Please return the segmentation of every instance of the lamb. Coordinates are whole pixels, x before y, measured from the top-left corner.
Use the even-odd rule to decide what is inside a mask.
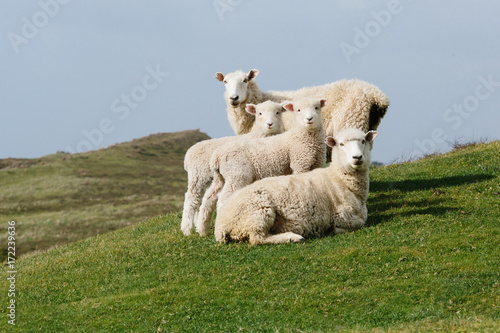
[[[222,146],[214,151],[210,162],[210,166],[214,174],[214,179],[211,186],[204,196],[196,224],[196,228],[199,234],[205,236],[209,234],[211,217],[217,202],[217,207],[221,207],[227,199],[233,192],[262,178],[282,175],[303,173],[324,165],[326,152],[323,129],[321,125],[321,108],[325,106],[327,100],[323,99],[304,98],[293,103],[284,103],[284,108],[295,115],[296,124],[290,130],[276,136],[244,142],[240,141]],[[257,105],[258,112],[262,105],[266,103]]]
[[[194,225],[201,203],[202,197],[212,181],[212,172],[210,168],[210,159],[214,151],[225,144],[235,142],[241,142],[256,138],[260,138],[283,133],[282,112],[286,111],[278,104],[270,101],[260,105],[258,113],[255,105],[251,104],[247,104],[246,109],[249,115],[255,119],[252,130],[248,133],[237,137],[226,137],[202,141],[192,146],[186,153],[184,161],[184,168],[188,174],[188,188],[185,195],[184,207],[182,216],[181,229],[184,235],[191,235],[194,230]]]
[[[332,162],[329,167],[315,170],[304,174],[276,177],[260,180],[234,193],[218,211],[215,226],[215,237],[218,242],[247,241],[254,245],[261,244],[274,244],[304,241],[304,237],[318,236],[355,230],[364,226],[367,218],[367,210],[366,203],[369,187],[370,144],[377,135],[376,131],[363,132],[357,129],[347,129],[340,132],[335,139],[328,136],[326,142],[332,149]]]
[[[322,120],[325,136],[334,136],[343,129],[353,127],[363,131],[376,130],[387,111],[389,104],[387,96],[375,86],[360,80],[343,80],[319,86],[307,87],[294,91],[272,91],[262,92],[254,81],[260,71],[253,69],[246,73],[240,70],[226,75],[220,72],[216,73],[215,78],[225,83],[226,89],[224,96],[227,104],[227,115],[232,128],[237,135],[247,133],[252,127],[254,119],[244,111],[247,103],[257,104],[267,100],[271,100],[276,102],[291,101],[305,97],[327,98],[330,105],[322,109]],[[284,114],[285,131],[293,125],[294,119]]]

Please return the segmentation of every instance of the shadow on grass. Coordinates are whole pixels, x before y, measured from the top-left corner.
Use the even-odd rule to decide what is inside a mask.
[[[496,177],[490,174],[478,174],[474,175],[458,176],[429,179],[412,179],[400,181],[374,181],[370,182],[370,192],[377,192],[389,190],[396,190],[404,192],[423,190],[429,190],[439,188],[455,186],[475,183],[488,180]]]
[[[445,188],[455,186],[477,183],[495,178],[495,176],[486,174],[480,174],[478,175],[460,176],[426,179],[414,179],[399,181],[374,181],[370,183],[370,190],[372,194],[368,201],[368,205],[369,215],[367,223],[368,227],[383,223],[391,219],[396,216],[405,217],[428,214],[429,215],[438,216],[443,215],[452,210],[458,210],[458,208],[445,205],[450,199],[446,194]],[[419,199],[410,200],[404,193],[417,191],[429,191],[428,194],[422,194]],[[399,209],[401,212],[394,212],[394,208]],[[390,190],[388,194],[379,192],[384,192]]]

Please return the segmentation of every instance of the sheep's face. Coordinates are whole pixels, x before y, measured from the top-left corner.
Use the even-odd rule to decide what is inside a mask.
[[[321,117],[321,110],[326,104],[326,99],[303,98],[292,103],[288,102],[284,102],[283,105],[284,108],[289,111],[295,112],[296,126],[301,128],[305,128],[309,130],[315,130],[322,126]]]
[[[279,104],[271,101],[267,101],[258,105],[250,104],[246,104],[246,111],[256,117],[254,126],[257,126],[260,131],[269,135],[278,134],[283,132],[282,113],[285,109]]]
[[[226,88],[225,94],[225,98],[228,103],[234,106],[237,106],[247,100],[249,87],[249,82],[257,76],[260,71],[253,69],[247,74],[241,71],[237,71],[226,75],[217,72],[215,78],[220,81],[224,83]]]
[[[370,142],[374,140],[378,133],[375,131],[370,131],[366,134],[359,130],[351,128],[343,131],[338,134],[336,140],[332,137],[327,137],[326,140],[327,145],[333,148],[332,153],[332,163],[340,163],[346,170],[356,170],[367,169],[371,162],[371,158],[370,154],[371,146]]]

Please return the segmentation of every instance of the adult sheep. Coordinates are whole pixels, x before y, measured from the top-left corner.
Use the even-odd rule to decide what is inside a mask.
[[[377,135],[376,131],[363,132],[357,129],[347,129],[342,131],[335,138],[327,137],[327,143],[332,149],[332,162],[329,167],[315,170],[305,174],[277,177],[260,180],[234,193],[218,211],[215,227],[215,237],[218,242],[241,241],[248,241],[252,244],[299,242],[310,236],[317,236],[354,230],[363,227],[367,218],[367,210],[366,203],[369,185],[370,143]]]
[[[296,122],[292,128],[284,133],[270,137],[244,142],[240,141],[222,146],[213,153],[210,163],[214,176],[212,184],[205,194],[196,224],[196,229],[200,235],[209,235],[211,217],[216,204],[219,209],[233,192],[260,179],[282,175],[303,173],[324,165],[326,148],[321,120],[321,108],[325,106],[327,100],[321,99],[305,98],[292,103],[285,103],[284,106],[290,113],[295,115]],[[267,101],[256,106],[258,110],[268,104],[280,105],[273,102]]]
[[[279,105],[272,104],[267,107],[260,107],[258,113],[255,105],[248,104],[246,110],[255,120],[251,131],[246,134],[234,137],[226,137],[201,141],[191,147],[186,153],[184,161],[184,168],[188,174],[188,187],[185,196],[184,207],[182,216],[181,227],[182,232],[187,236],[193,234],[195,221],[198,214],[203,196],[213,179],[213,174],[210,168],[210,159],[214,151],[218,148],[228,143],[241,142],[257,138],[262,138],[282,133],[283,132],[282,113],[285,110]]]
[[[319,86],[307,87],[293,91],[270,91],[264,92],[260,90],[255,80],[259,72],[255,68],[246,73],[240,70],[226,75],[220,72],[216,73],[215,78],[224,83],[226,88],[224,96],[227,106],[228,119],[236,135],[247,133],[252,127],[254,119],[245,112],[245,107],[247,103],[257,104],[269,100],[277,102],[291,101],[305,97],[326,98],[329,105],[322,109],[322,119],[325,136],[333,136],[341,130],[347,128],[356,128],[366,132],[370,130],[376,130],[387,111],[389,104],[387,96],[376,86],[360,80],[343,80]],[[285,130],[290,128],[293,123],[293,117],[284,116]]]

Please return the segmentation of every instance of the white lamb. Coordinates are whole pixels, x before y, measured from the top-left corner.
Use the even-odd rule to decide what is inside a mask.
[[[355,230],[363,226],[367,218],[367,210],[366,203],[369,185],[370,143],[377,135],[376,131],[363,132],[357,129],[345,129],[334,138],[328,137],[326,142],[332,148],[332,162],[329,167],[315,170],[305,174],[277,177],[260,180],[234,193],[218,211],[215,226],[215,237],[218,242],[245,241],[255,244],[298,242],[303,241],[305,237],[325,235]]]
[[[341,130],[347,128],[357,128],[363,131],[376,130],[381,120],[386,113],[389,103],[387,96],[375,86],[360,80],[343,80],[319,86],[307,87],[293,91],[272,91],[264,92],[260,90],[255,81],[259,71],[253,68],[247,74],[242,71],[238,71],[225,75],[219,72],[215,74],[216,79],[225,83],[226,89],[224,94],[227,105],[227,115],[232,128],[237,135],[247,133],[252,127],[254,119],[245,112],[245,107],[247,103],[257,104],[269,100],[277,102],[292,101],[305,97],[326,98],[329,103],[322,111],[322,122],[326,136],[334,136]],[[288,117],[284,115],[285,130],[288,130],[293,122],[293,117]]]
[[[323,99],[304,98],[293,103],[285,103],[284,107],[295,114],[296,124],[287,132],[271,137],[244,142],[240,141],[220,147],[213,154],[209,165],[214,173],[214,179],[211,186],[204,196],[196,224],[196,228],[200,235],[209,235],[211,216],[218,200],[217,207],[221,207],[229,196],[235,191],[260,179],[282,175],[303,173],[324,165],[326,148],[321,120],[321,108],[325,106],[327,100]],[[258,110],[266,103],[257,105]]]
[[[247,104],[246,110],[255,120],[252,130],[247,134],[234,137],[226,137],[202,141],[192,146],[186,153],[184,161],[184,168],[188,174],[188,187],[185,196],[184,206],[181,225],[181,229],[185,236],[193,233],[195,220],[199,210],[203,196],[213,179],[213,173],[210,168],[210,159],[214,151],[225,144],[270,136],[283,133],[282,112],[286,110],[279,104],[270,101],[260,105],[258,113],[255,105],[251,104]]]

